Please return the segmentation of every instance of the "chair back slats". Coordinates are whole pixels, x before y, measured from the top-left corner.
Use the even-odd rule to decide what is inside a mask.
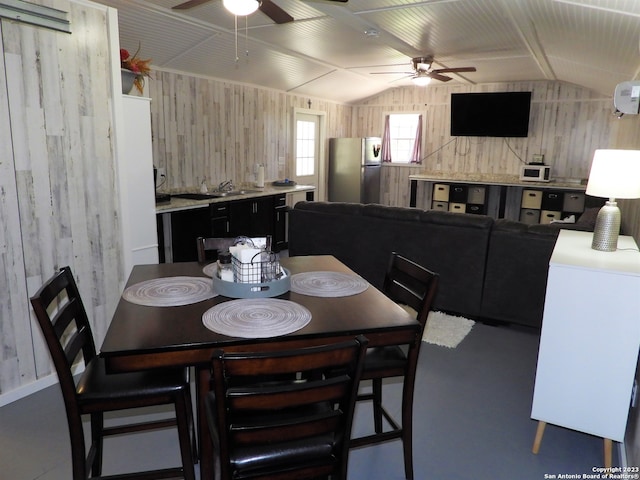
[[[314,435],[332,433],[338,431],[342,428],[342,419],[344,412],[337,410],[333,410],[315,415],[301,416],[294,418],[289,421],[273,422],[272,424],[258,425],[251,423],[234,422],[229,426],[233,441],[237,445],[246,445],[271,442],[275,438],[286,439],[290,441],[306,438],[313,432]]]
[[[208,260],[215,260],[218,254],[209,256],[207,252],[226,250],[235,243],[235,238],[200,237],[196,238],[196,244],[198,257],[198,261],[202,263]]]
[[[255,386],[251,388],[232,388],[226,393],[230,408],[252,410],[266,410],[288,408],[313,403],[334,401],[344,397],[352,381],[351,377],[343,376],[319,380],[287,382],[281,386]]]
[[[208,413],[213,436],[218,442],[222,478],[244,478],[243,465],[251,464],[251,475],[259,471],[267,478],[316,478],[321,465],[329,465],[326,471],[345,479],[349,435],[367,340],[361,336],[351,341],[293,350],[226,354],[220,350],[215,352],[212,361],[213,388]],[[316,453],[301,461],[299,444]],[[261,456],[267,457],[278,455],[277,465],[268,461],[262,462],[252,457]],[[316,463],[315,475],[307,476],[303,472]],[[247,452],[255,452],[246,458]]]
[[[53,362],[59,377],[72,377],[71,368],[81,352],[86,365],[96,356],[95,346],[86,311],[82,303],[78,289],[69,267],[64,267],[58,272],[30,299],[52,357]]]
[[[439,276],[418,264],[393,251],[385,278],[383,288],[386,295],[396,302],[408,305],[418,312],[418,318],[423,328],[436,292]]]

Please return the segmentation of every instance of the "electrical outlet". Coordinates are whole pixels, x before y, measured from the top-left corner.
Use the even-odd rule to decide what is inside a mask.
[[[637,399],[638,385],[637,380],[634,380],[634,382],[632,390],[631,407],[634,408],[636,407],[637,403]]]
[[[166,172],[165,168],[157,168],[156,184],[156,188],[158,188],[165,183],[166,179]]]

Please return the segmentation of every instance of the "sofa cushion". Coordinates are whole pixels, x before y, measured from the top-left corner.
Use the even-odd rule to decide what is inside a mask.
[[[481,313],[482,317],[536,327],[541,327],[546,288],[549,261],[560,229],[552,228],[548,225],[530,225],[503,219],[494,222],[488,249]]]
[[[380,290],[391,253],[395,251],[440,274],[439,290],[434,302],[434,308],[470,316],[479,316],[486,255],[493,219],[484,216],[443,212],[427,212],[413,208],[391,207],[379,205],[341,205],[337,207],[330,203],[320,202],[300,202],[289,212],[289,252],[291,256],[301,255],[332,254]],[[352,211],[359,212],[353,216]]]

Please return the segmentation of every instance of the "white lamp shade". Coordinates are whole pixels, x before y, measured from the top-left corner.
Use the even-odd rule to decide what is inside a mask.
[[[640,198],[640,150],[599,149],[595,151],[586,191],[586,194],[597,197],[627,199]]]
[[[257,10],[259,6],[259,2],[256,0],[223,0],[223,4],[226,9],[232,13],[237,16],[245,16],[253,13]]]

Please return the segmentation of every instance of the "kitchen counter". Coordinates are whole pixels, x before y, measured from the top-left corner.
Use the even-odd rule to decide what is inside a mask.
[[[409,180],[431,182],[440,181],[452,183],[457,183],[504,186],[516,186],[529,187],[533,186],[552,189],[582,190],[586,190],[586,183],[579,179],[555,179],[549,182],[521,181],[518,175],[494,174],[475,174],[471,173],[441,172],[425,172],[427,173],[410,175]]]
[[[317,187],[310,185],[297,185],[285,187],[276,187],[269,184],[262,188],[252,187],[238,187],[244,190],[251,190],[246,193],[222,197],[214,197],[201,200],[197,200],[172,197],[170,201],[156,204],[156,213],[161,214],[207,207],[209,204],[235,201],[281,194],[295,193],[315,190]],[[180,194],[176,191],[175,195]]]

